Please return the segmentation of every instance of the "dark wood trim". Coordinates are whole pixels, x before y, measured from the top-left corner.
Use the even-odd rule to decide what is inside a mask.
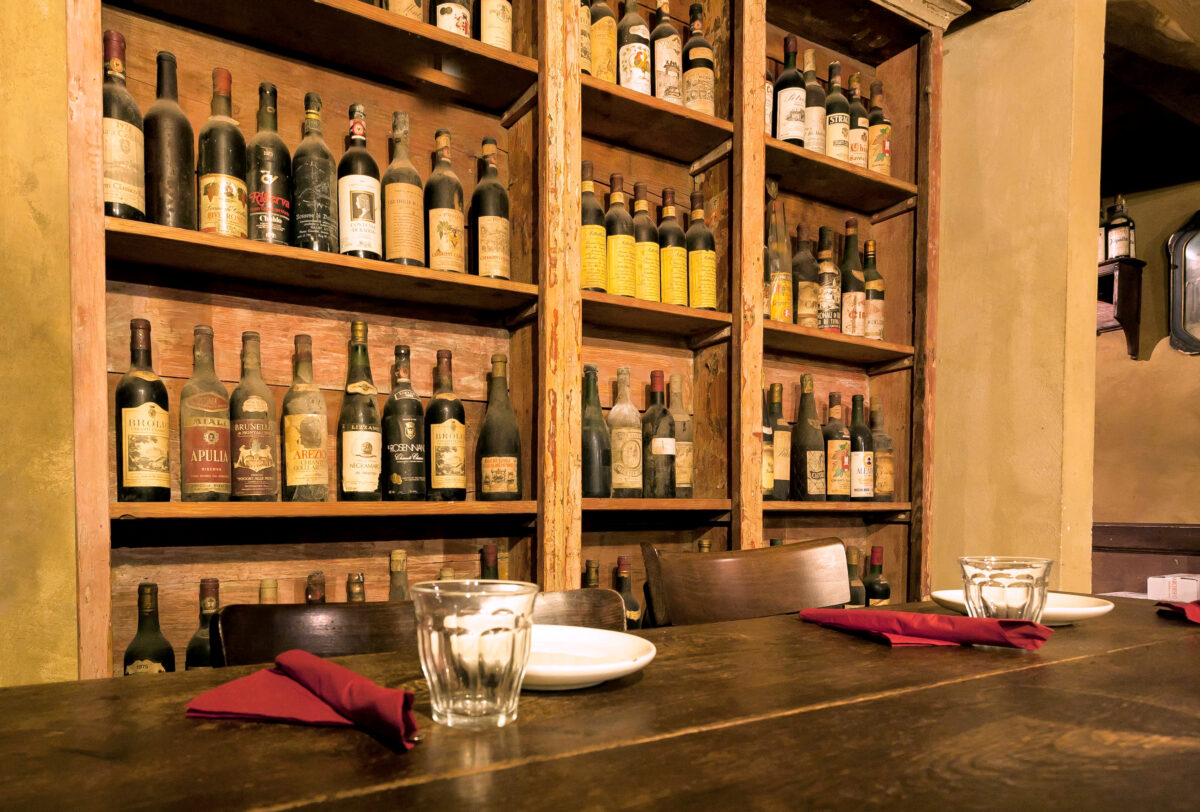
[[[1136,523],[1104,523],[1098,522],[1093,524],[1093,552],[1128,553],[1154,553],[1168,555],[1200,555],[1200,524]]]

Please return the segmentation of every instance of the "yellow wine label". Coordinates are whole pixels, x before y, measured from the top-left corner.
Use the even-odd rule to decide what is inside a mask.
[[[827,492],[830,497],[850,496],[850,443],[848,439],[826,440],[826,482]]]
[[[579,22],[580,56],[581,72],[592,74],[591,14],[589,5],[581,5],[578,10]]]
[[[847,292],[842,293],[841,314],[841,332],[846,335],[857,336],[863,336],[865,327],[865,293],[861,291]]]
[[[479,275],[485,277],[510,279],[510,227],[508,218],[497,216],[480,216],[477,221],[476,241],[478,254],[477,258]]]
[[[769,289],[768,309],[769,319],[791,323],[793,319],[793,300],[792,277],[790,271],[771,273]]]
[[[826,115],[824,106],[806,106],[804,116],[804,147],[821,155],[826,153]]]
[[[221,174],[210,174],[199,177],[199,231],[237,237],[247,237],[247,189],[243,179]]]
[[[487,494],[514,494],[518,492],[517,458],[493,456],[481,458],[481,467],[482,481],[480,485],[481,492]]]
[[[659,40],[654,45],[654,90],[656,98],[676,104],[682,104],[682,45],[680,36],[676,34]]]
[[[878,606],[887,605],[891,603],[890,598],[883,599],[870,599],[868,602],[868,606]]]
[[[471,36],[471,13],[468,6],[457,3],[445,2],[436,7],[435,15],[437,19],[437,27],[469,37]]]
[[[692,441],[676,441],[676,461],[675,468],[677,488],[693,487],[693,461],[694,447]]]
[[[612,82],[616,82],[616,45],[617,23],[615,17],[604,17],[591,24],[592,66],[592,75],[601,80]]]
[[[665,303],[683,306],[688,306],[688,255],[686,249],[681,246],[668,246],[660,249],[661,301]]]
[[[342,432],[342,490],[348,492],[375,492],[380,486],[380,476],[382,464],[382,434],[378,431],[352,430]]]
[[[592,225],[582,226],[582,287],[590,289],[596,288],[607,291],[607,284],[606,231],[603,225]]]
[[[818,319],[819,307],[820,285],[815,282],[801,282],[796,284],[795,307],[795,323],[799,326],[814,328],[819,326]]]
[[[431,487],[437,489],[462,489],[466,487],[466,438],[465,425],[455,418],[430,426],[430,463],[432,467],[430,481]]]
[[[695,67],[684,72],[683,77],[683,88],[684,106],[694,111],[706,114],[711,116],[715,114],[714,87],[715,83],[714,70],[710,67]],[[707,50],[711,59],[711,51],[707,49],[698,49],[693,52],[693,56]]]
[[[716,256],[714,250],[697,250],[688,252],[689,305],[694,308],[716,309]]]
[[[660,249],[657,242],[644,241],[636,243],[635,250],[636,294],[638,299],[655,302],[660,301]]]
[[[166,669],[162,663],[153,661],[146,659],[137,660],[124,667],[124,674],[128,675],[166,673]]]
[[[612,488],[617,489],[642,489],[642,435],[640,427],[612,428],[611,435],[612,463]]]
[[[820,450],[807,450],[806,455],[806,465],[807,495],[824,495],[826,491],[826,475],[825,452]]]
[[[806,117],[806,89],[793,87],[778,90],[778,112],[777,133],[776,137],[782,140],[804,140],[807,146],[805,127]]]
[[[828,157],[849,162],[849,113],[834,113],[825,115],[825,153]]]
[[[512,51],[512,8],[509,0],[480,0],[480,41],[485,44],[491,45],[508,51]]]
[[[870,498],[874,496],[874,456],[872,451],[852,451],[850,455],[850,496],[858,498]]]
[[[127,487],[170,487],[169,445],[169,412],[151,401],[136,407],[122,409],[122,450],[123,484]]]
[[[383,252],[382,227],[380,205],[380,181],[367,175],[348,175],[338,179],[338,201],[340,249],[342,253],[357,251],[369,252],[381,256]]]
[[[790,462],[792,433],[788,431],[775,430],[773,437],[773,460],[774,480],[790,481]]]
[[[632,235],[608,235],[606,247],[607,251],[607,292],[615,295],[636,296],[635,239]]]
[[[775,477],[774,472],[774,462],[773,443],[769,448],[764,441],[761,457],[761,486],[763,493],[773,491]]]
[[[464,216],[461,210],[454,208],[433,208],[428,211],[429,259],[429,268],[434,269],[462,273],[466,272],[466,249],[464,236]]]
[[[103,117],[102,125],[103,200],[107,203],[114,203],[129,206],[144,214],[146,210],[144,172],[144,140],[143,131],[135,125],[114,118]]]
[[[868,168],[868,129],[860,126],[849,130],[848,149],[850,164],[864,169]]]
[[[884,299],[866,299],[864,305],[864,330],[863,334],[865,338],[876,340],[883,340],[884,324]]]
[[[410,263],[424,264],[425,254],[423,213],[424,209],[422,189],[414,184],[396,182],[384,186],[385,246],[384,258],[389,261],[406,260]]]
[[[326,447],[327,426],[325,416],[317,414],[290,414],[283,417],[283,440],[286,482],[289,487],[304,485],[327,485],[329,480]]]
[[[893,495],[895,491],[894,474],[894,455],[892,451],[885,451],[876,453],[875,462],[875,472],[874,493],[878,495]]]
[[[870,127],[868,134],[868,169],[889,176],[891,172],[890,136],[891,128],[890,124],[878,124]]]

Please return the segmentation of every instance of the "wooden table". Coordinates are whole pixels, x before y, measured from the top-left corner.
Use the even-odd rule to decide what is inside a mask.
[[[0,807],[18,809],[162,808],[289,808],[317,805],[349,809],[560,809],[611,808],[764,809],[891,807],[1121,808],[1192,809],[1200,759],[1200,626],[1158,617],[1148,602],[1119,600],[1112,614],[1077,626],[1060,628],[1041,651],[951,647],[897,649],[785,617],[649,631],[659,656],[644,673],[578,693],[525,693],[516,725],[479,734],[437,726],[428,718],[428,699],[415,654],[354,656],[341,661],[381,683],[415,689],[423,741],[408,754],[396,754],[360,731],[185,719],[184,704],[197,693],[255,668],[12,688],[0,691]]]

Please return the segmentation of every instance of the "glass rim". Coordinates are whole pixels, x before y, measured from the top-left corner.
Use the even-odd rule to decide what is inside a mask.
[[[974,555],[972,556],[959,556],[957,560],[961,564],[983,564],[987,565],[996,564],[1011,566],[1023,564],[1033,566],[1040,566],[1054,563],[1055,559],[1035,556],[1000,556]]]
[[[450,580],[426,581],[413,584],[410,589],[414,595],[460,597],[488,596],[493,597],[515,597],[539,593],[539,587],[536,583],[512,580],[478,579],[454,579]]]

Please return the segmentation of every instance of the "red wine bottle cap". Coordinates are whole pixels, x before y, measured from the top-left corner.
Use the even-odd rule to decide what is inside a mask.
[[[107,61],[114,58],[124,59],[126,44],[125,39],[119,31],[113,30],[106,30],[103,35],[104,51],[104,60]]]
[[[494,544],[485,544],[482,549],[482,557],[484,564],[493,565],[497,563],[498,557],[497,546]]]
[[[618,555],[617,568],[619,574],[627,574],[630,572],[631,560],[630,556],[626,555]]]
[[[793,35],[789,35],[785,37],[784,44],[784,50],[785,54],[796,54],[798,47],[798,39]]]
[[[213,69],[212,76],[214,93],[218,95],[227,96],[231,95],[232,78],[229,70],[217,67]]]
[[[661,370],[653,370],[651,373],[651,392],[664,392],[664,372]]]

